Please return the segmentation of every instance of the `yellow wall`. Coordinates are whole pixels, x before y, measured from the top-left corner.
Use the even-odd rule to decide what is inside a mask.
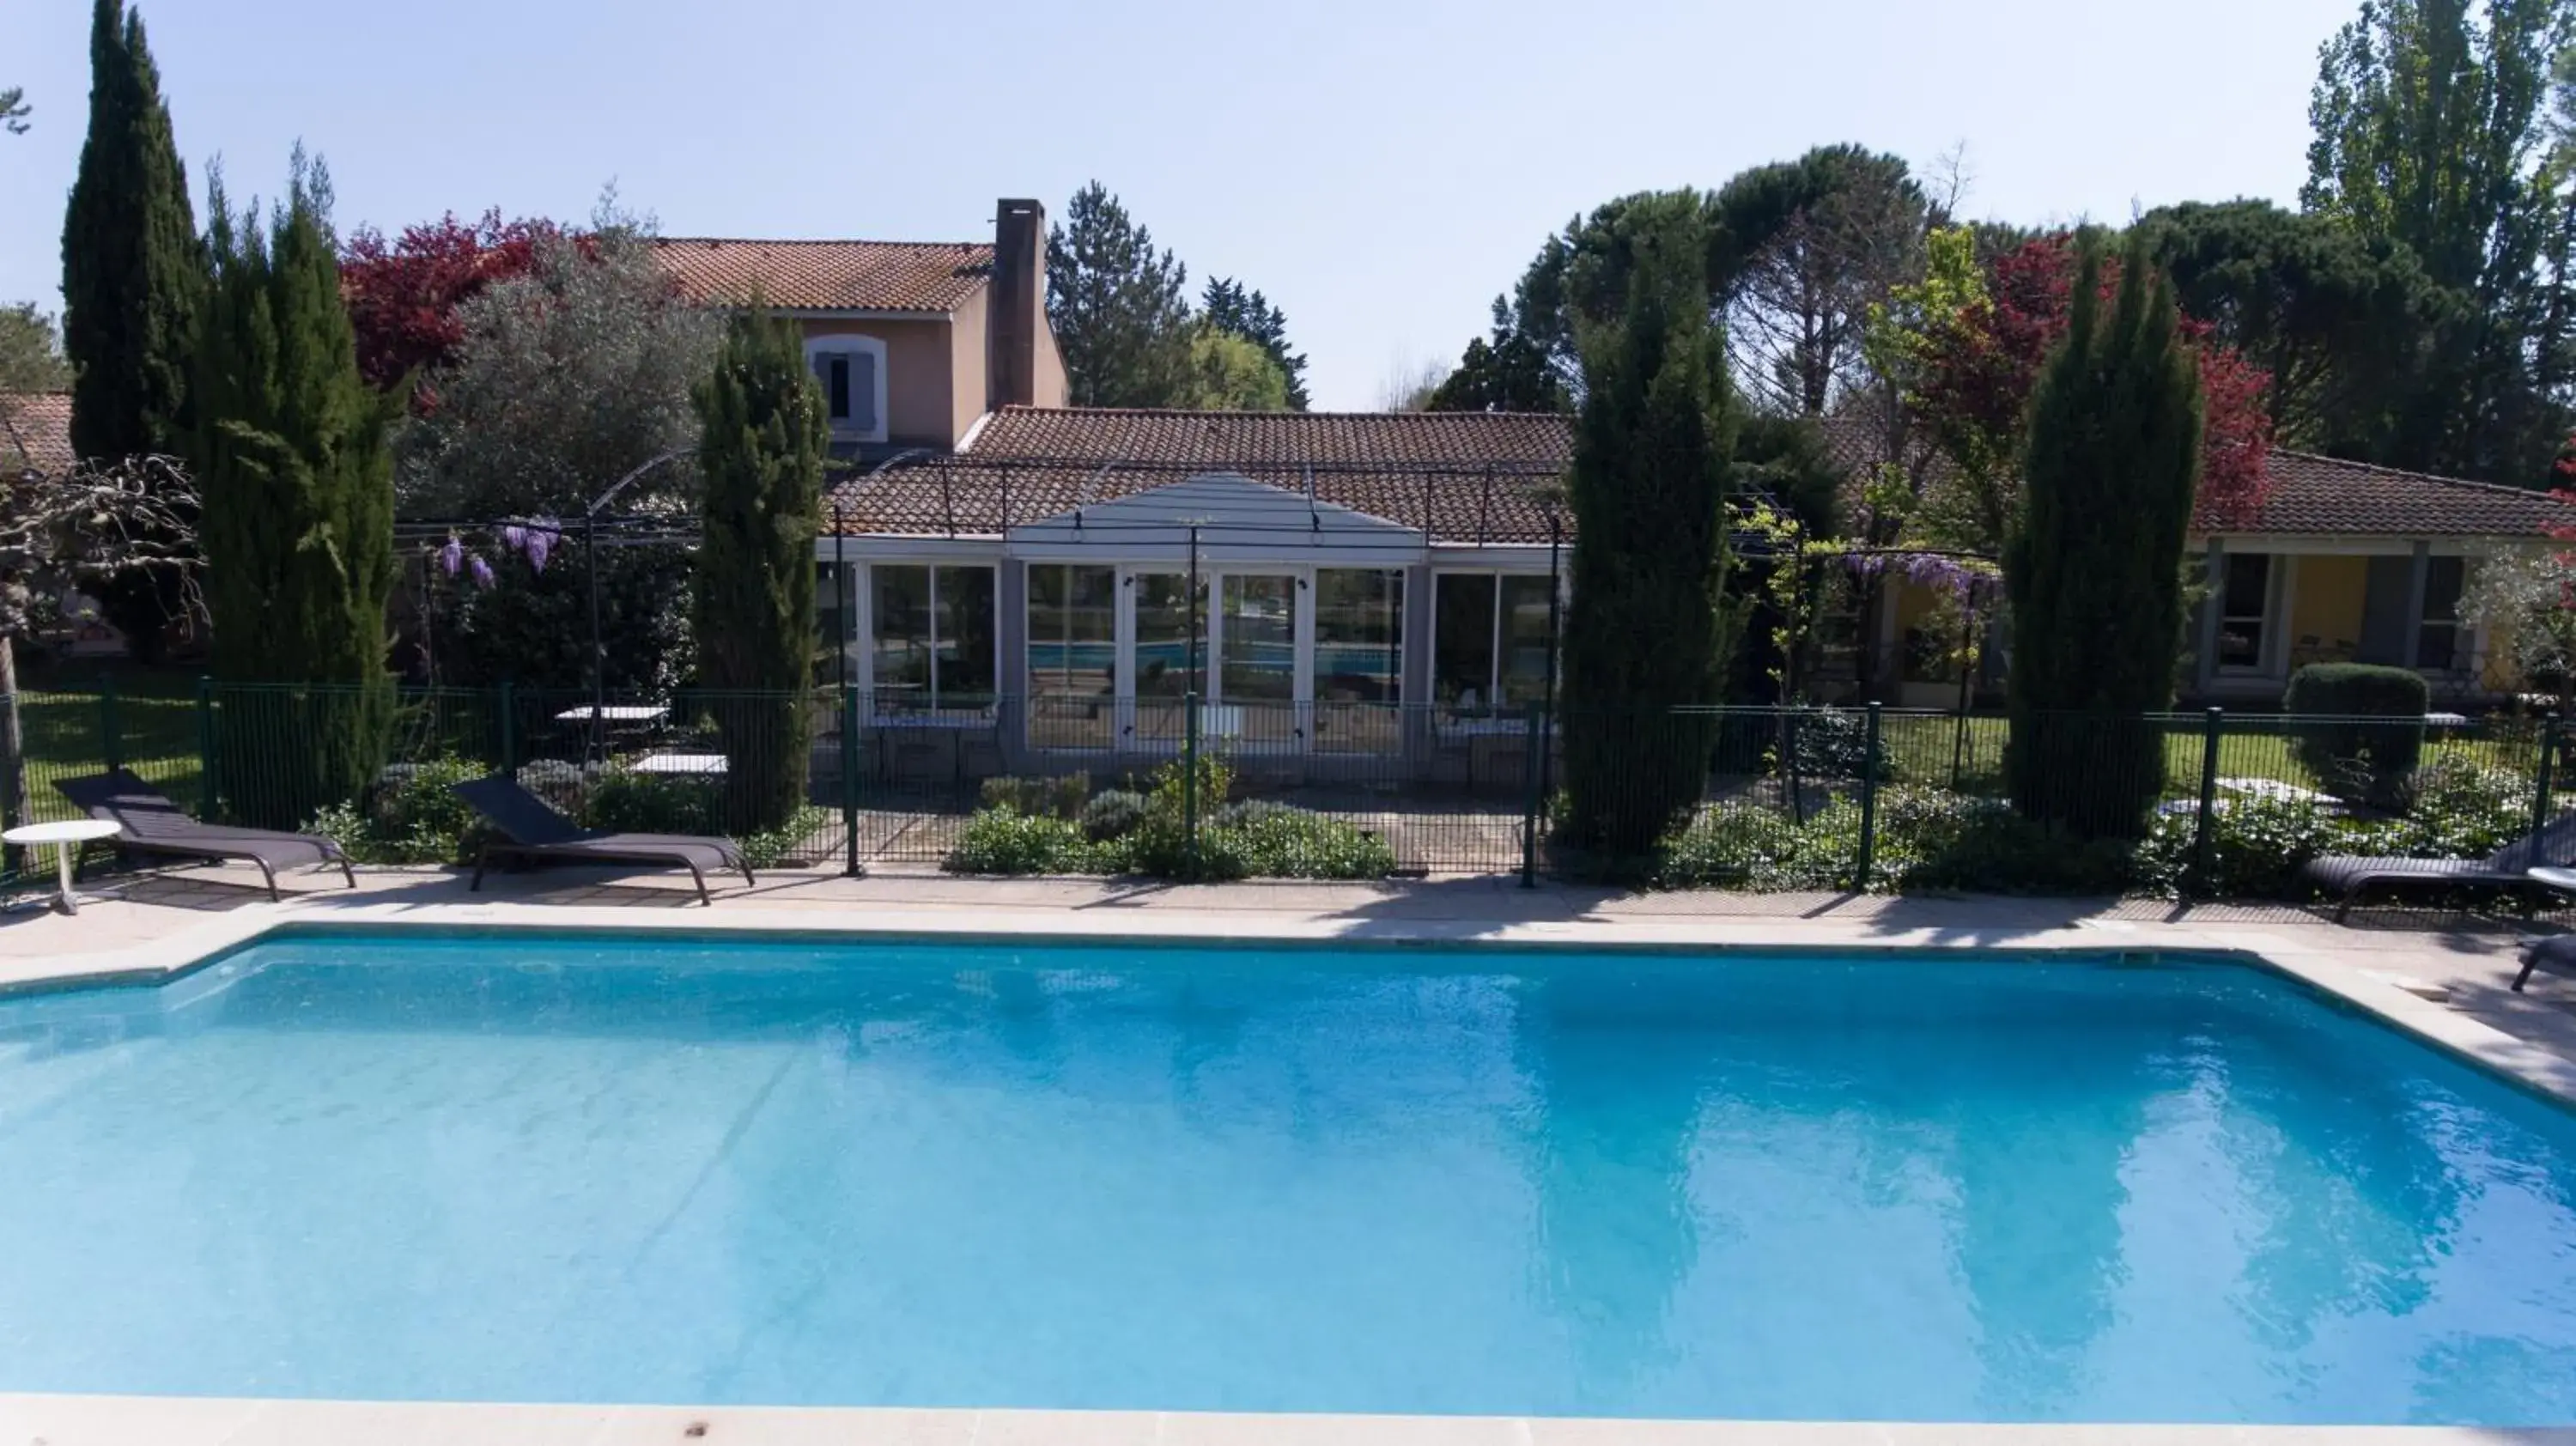
[[[2329,657],[2349,658],[2361,642],[2368,563],[2364,556],[2298,555],[2290,609],[2288,644],[2293,659],[2314,648]]]

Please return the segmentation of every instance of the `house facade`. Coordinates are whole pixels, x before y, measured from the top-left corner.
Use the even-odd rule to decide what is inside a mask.
[[[1116,768],[1178,751],[1194,695],[1202,734],[1239,755],[1375,774],[1397,757],[1408,771],[1469,782],[1506,775],[1525,748],[1529,709],[1549,696],[1571,525],[1558,501],[1571,444],[1568,418],[1482,414],[1241,414],[1007,407],[985,419],[950,453],[913,457],[851,475],[831,497],[840,528],[818,544],[836,677],[867,700],[863,729],[924,772],[1068,765],[1082,755]],[[2456,605],[2477,557],[2576,524],[2576,509],[2548,495],[2276,452],[2271,493],[2245,525],[2191,538],[2214,586],[2192,627],[2189,702],[2276,705],[2291,671],[2310,662],[2358,659],[2420,669],[2446,701],[2484,701],[2508,685]],[[1958,626],[1930,589],[1899,578],[1882,591],[1877,693],[1907,706],[1953,707],[1963,692],[1930,628]]]
[[[1037,201],[1006,198],[997,203],[992,242],[911,242],[662,237],[654,254],[684,296],[705,305],[740,305],[755,298],[797,321],[807,356],[825,395],[835,453],[846,458],[875,459],[913,449],[953,450],[963,444],[981,418],[1005,406],[1062,406],[1067,397],[1064,366],[1045,316],[1045,211]]]
[[[1314,772],[1384,773],[1391,758],[1463,782],[1517,777],[1531,709],[1548,694],[1562,596],[1562,520],[1554,501],[1570,446],[1565,418],[1476,414],[1247,414],[1010,407],[992,415],[955,454],[916,458],[853,476],[831,498],[842,529],[817,544],[827,579],[825,637],[838,640],[838,679],[859,689],[878,748],[928,778],[980,765],[1071,764],[1078,756],[1125,768],[1179,751],[1195,696],[1202,736],[1242,757]]]

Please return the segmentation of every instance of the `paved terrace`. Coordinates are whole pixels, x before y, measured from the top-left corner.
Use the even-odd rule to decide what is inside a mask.
[[[220,868],[141,875],[101,884],[123,897],[86,905],[76,918],[24,912],[0,922],[0,987],[105,973],[157,971],[286,919],[521,925],[572,923],[759,930],[789,928],[1375,939],[1493,939],[1740,946],[2195,948],[2245,950],[2424,1036],[2576,1101],[2576,980],[2542,975],[2524,996],[2507,991],[2524,926],[2511,920],[2395,910],[2358,912],[2341,928],[2308,909],[2273,906],[2190,906],[2140,901],[1683,893],[1640,895],[1478,876],[1368,885],[1283,883],[1187,886],[1110,881],[958,879],[922,872],[849,879],[822,872],[779,872],[697,909],[687,881],[567,870],[495,877],[479,895],[448,870],[366,869],[355,892],[303,874],[290,901],[271,905],[249,872]],[[864,1446],[1060,1443],[1064,1446],[1747,1446],[1902,1446],[2199,1443],[2576,1443],[2576,1430],[1605,1421],[1103,1412],[556,1406],[0,1395],[0,1446],[280,1446],[284,1443],[583,1443],[587,1446],[813,1443]]]

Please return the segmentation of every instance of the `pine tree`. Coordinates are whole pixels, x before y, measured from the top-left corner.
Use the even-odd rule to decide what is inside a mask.
[[[1150,231],[1132,221],[1116,198],[1096,181],[1075,194],[1068,205],[1064,223],[1051,228],[1048,243],[1048,318],[1064,359],[1071,402],[1077,406],[1164,407],[1176,405],[1185,390],[1189,368],[1190,312],[1185,289],[1187,271],[1168,251],[1155,252]]]
[[[1257,290],[1249,290],[1233,278],[1210,278],[1202,294],[1202,315],[1207,324],[1250,341],[1261,347],[1285,378],[1287,410],[1302,412],[1309,410],[1310,399],[1303,380],[1309,363],[1304,355],[1289,350],[1284,312]]]
[[[2014,640],[2009,685],[2011,736],[2005,764],[2012,797],[2023,815],[2081,838],[2133,838],[2141,829],[2164,778],[2161,736],[2143,716],[2170,705],[2183,623],[2181,560],[2201,468],[2203,415],[2196,361],[2182,337],[2170,284],[2152,270],[2143,233],[2133,233],[2108,315],[2099,294],[2103,261],[2097,241],[2086,241],[2075,282],[2068,334],[2046,363],[2035,392],[2028,435],[2022,516],[2008,539],[2004,561]]]
[[[1497,297],[1493,304],[1492,339],[1471,339],[1457,366],[1430,396],[1424,410],[1458,412],[1564,412],[1572,409],[1571,400],[1545,347],[1515,325],[1507,300]]]
[[[806,801],[809,737],[807,700],[816,632],[815,551],[827,434],[821,406],[793,329],[756,299],[732,319],[712,376],[697,388],[697,410],[704,426],[699,459],[705,482],[694,604],[700,673],[731,759],[726,779],[727,828],[740,834],[784,825]]]
[[[1708,715],[1693,711],[1713,702],[1733,629],[1719,602],[1726,564],[1722,518],[1736,424],[1720,329],[1710,321],[1697,232],[1666,226],[1636,241],[1637,264],[1620,321],[1584,336],[1585,398],[1577,419],[1569,490],[1575,525],[1571,600],[1564,642],[1564,738],[1570,838],[1613,873],[1637,869],[1700,796],[1711,741]]]
[[[187,398],[190,337],[203,276],[186,178],[139,13],[126,13],[122,0],[96,0],[91,40],[92,84],[89,125],[66,215],[63,240],[64,344],[76,370],[70,428],[75,455],[109,464],[140,454],[181,451],[188,433]],[[107,586],[100,601],[107,615],[144,654],[151,654],[179,602],[167,577],[139,576]]]
[[[235,218],[218,180],[211,190],[207,250],[212,268],[191,384],[197,423],[190,454],[202,488],[206,599],[213,627],[212,671],[222,688],[218,790],[231,816],[263,827],[297,827],[320,807],[353,799],[373,781],[384,754],[393,703],[386,606],[394,584],[392,463],[386,435],[397,404],[371,390],[358,370],[353,330],[340,291],[327,173],[296,153],[286,200],[263,221],[255,204]]]

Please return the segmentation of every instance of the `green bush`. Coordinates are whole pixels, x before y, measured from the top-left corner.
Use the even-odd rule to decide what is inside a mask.
[[[1861,780],[1871,767],[1866,713],[1860,710],[1834,709],[1801,705],[1787,718],[1797,772],[1808,779]],[[1893,773],[1883,745],[1876,761],[1876,774],[1883,783]]]
[[[1103,872],[1102,859],[1085,838],[1079,824],[1050,816],[1024,814],[1008,806],[980,808],[968,821],[958,841],[943,861],[942,868],[950,873],[1010,875]]]
[[[2430,858],[2476,858],[2490,854],[2529,832],[2536,784],[2533,778],[2516,770],[2483,766],[2458,754],[2446,754],[2417,769],[2407,784],[2404,818],[2383,826],[2396,836],[2393,841],[2406,856]]]
[[[1851,839],[1857,841],[1857,808],[1851,808],[1847,822],[1838,812],[1847,806],[1833,799],[1801,826],[1784,814],[1766,808],[1746,807],[1708,811],[1666,842],[1650,880],[1659,887],[1676,888],[1734,884],[1762,891],[1843,887],[1856,856],[1856,846],[1836,853],[1836,843],[1848,824]]]
[[[580,818],[587,826],[616,832],[721,834],[721,782],[714,776],[641,773],[613,764],[601,770],[590,782]]]
[[[1127,790],[1110,790],[1094,795],[1083,806],[1078,819],[1086,839],[1096,844],[1122,839],[1131,833],[1143,822],[1149,803],[1144,794]]]
[[[2227,800],[2213,813],[2210,831],[2210,881],[2204,886],[2191,876],[2198,820],[2196,808],[2160,814],[2139,846],[2134,879],[2139,890],[2170,898],[2186,894],[2237,899],[2297,899],[2308,893],[2298,871],[2313,858],[2332,853],[2380,854],[2386,850],[2369,846],[2325,808],[2308,801],[2255,798]]]
[[[1203,830],[1201,854],[1220,854],[1239,877],[1359,880],[1382,878],[1396,869],[1396,859],[1390,846],[1382,839],[1339,819],[1283,805],[1234,805],[1238,812],[1235,821]]]
[[[2287,714],[2299,715],[2290,725],[2293,755],[2329,791],[2346,800],[2381,808],[2402,807],[2409,776],[2415,771],[2422,750],[2430,692],[2424,678],[2408,669],[2364,664],[2318,664],[2301,668],[2292,676],[2282,703]]]
[[[745,833],[734,839],[749,866],[756,870],[772,868],[798,861],[806,843],[831,821],[830,811],[807,803],[800,806],[776,828]]]
[[[1078,773],[1057,777],[1026,778],[1003,776],[986,779],[980,787],[979,802],[983,808],[1008,808],[1025,816],[1054,818],[1071,821],[1081,818],[1092,789],[1089,774]]]
[[[1124,841],[1128,868],[1137,873],[1156,877],[1217,879],[1243,877],[1244,862],[1223,847],[1222,839],[1211,848],[1204,821],[1224,806],[1232,787],[1233,771],[1220,759],[1203,755],[1198,761],[1195,805],[1203,826],[1195,866],[1189,854],[1188,812],[1188,775],[1182,762],[1176,760],[1158,767],[1152,775],[1143,816]]]
[[[479,823],[469,807],[452,791],[451,784],[483,776],[480,764],[450,757],[417,764],[398,764],[385,767],[361,805],[340,804],[319,810],[305,825],[305,831],[331,837],[354,861],[373,864],[442,864],[466,861],[479,837]]]

